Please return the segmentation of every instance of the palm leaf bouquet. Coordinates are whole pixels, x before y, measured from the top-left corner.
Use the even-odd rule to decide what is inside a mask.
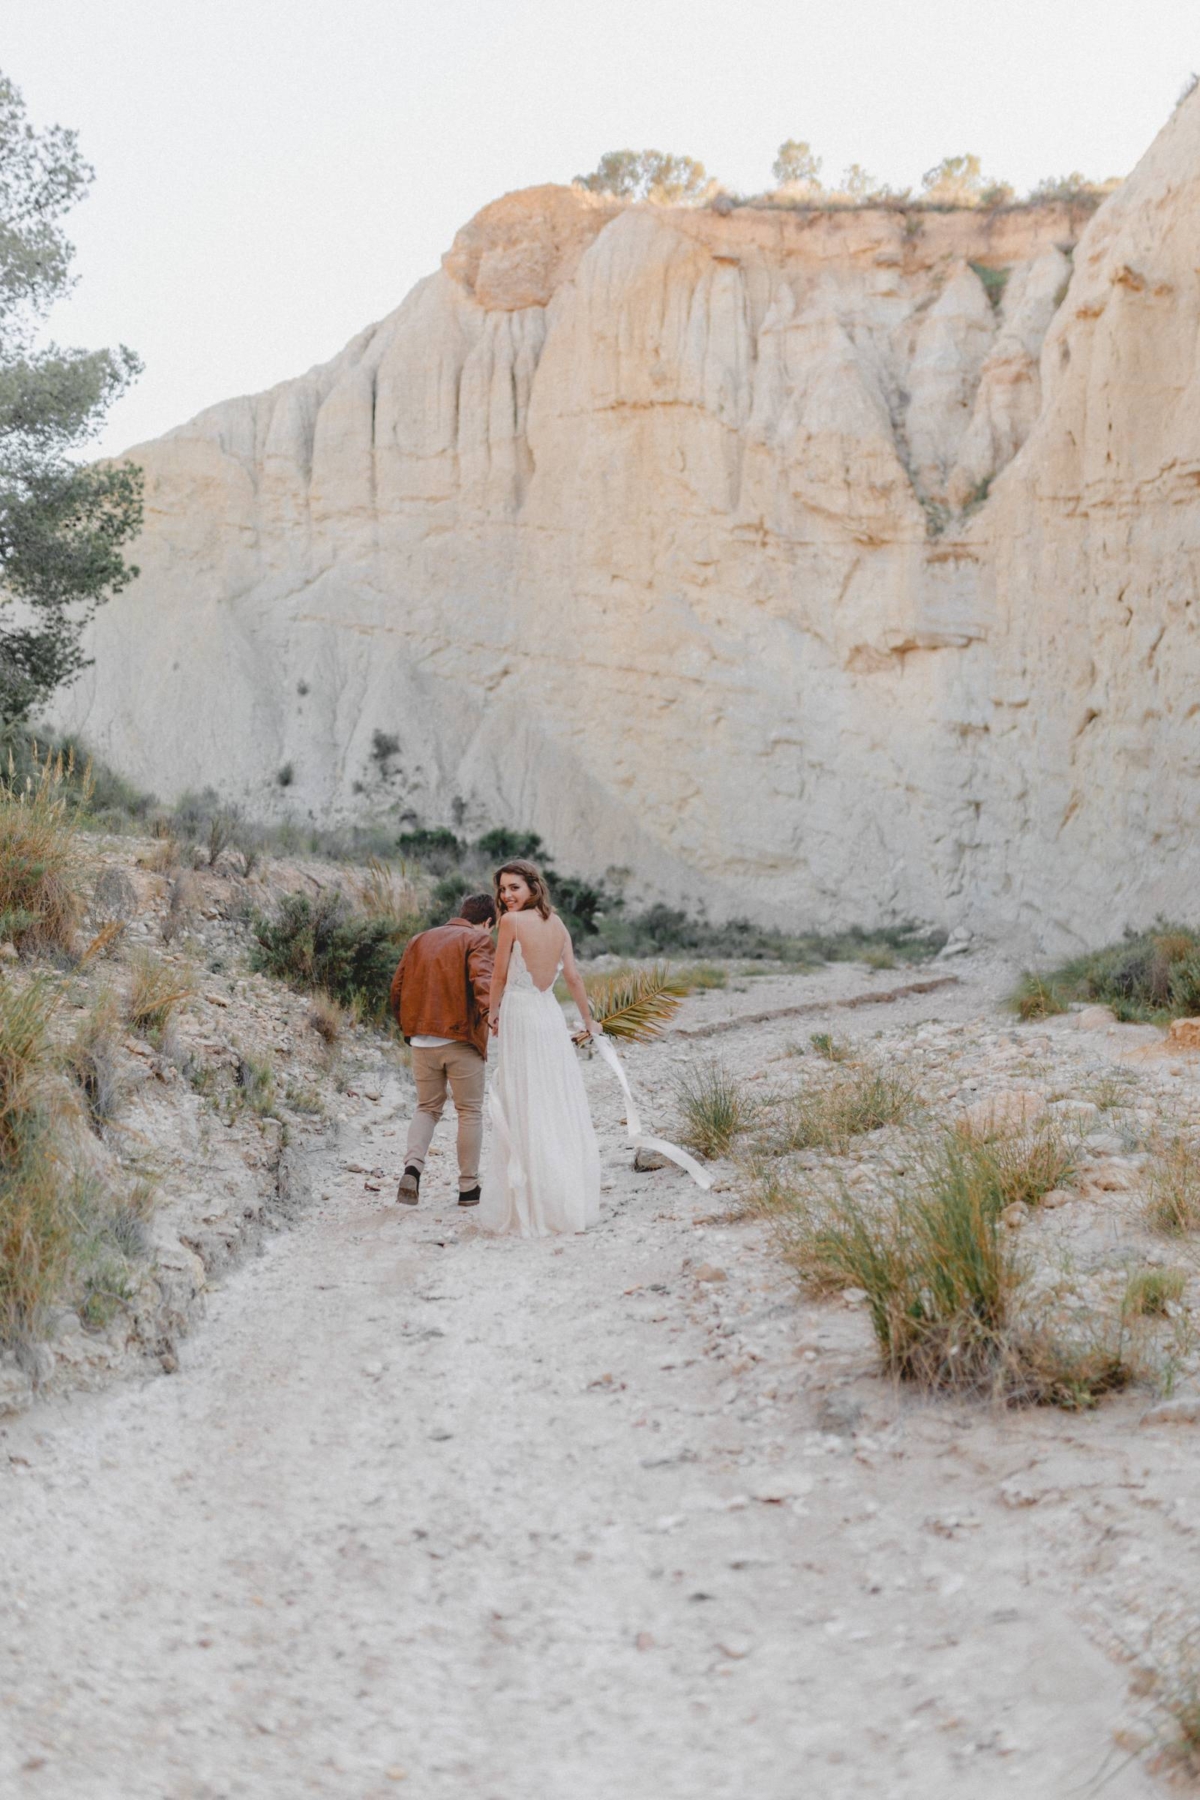
[[[594,1021],[609,1037],[635,1042],[646,1042],[658,1037],[673,1018],[691,987],[685,976],[673,972],[665,961],[648,966],[627,966],[608,973],[584,976],[584,981]]]

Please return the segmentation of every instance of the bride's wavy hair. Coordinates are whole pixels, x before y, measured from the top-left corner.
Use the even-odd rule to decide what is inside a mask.
[[[526,860],[514,860],[505,863],[494,872],[493,883],[498,915],[502,916],[506,909],[501,901],[500,886],[501,878],[506,874],[514,874],[520,877],[530,889],[531,900],[523,910],[535,909],[544,919],[548,919],[553,911],[549,891],[544,877],[535,864]]]

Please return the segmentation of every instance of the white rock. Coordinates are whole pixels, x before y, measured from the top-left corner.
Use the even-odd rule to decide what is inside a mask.
[[[539,187],[495,201],[460,232],[441,269],[329,363],[259,395],[228,400],[132,454],[147,472],[147,525],[132,553],[141,577],[97,612],[85,649],[96,660],[57,702],[57,717],[132,778],[166,796],[211,783],[261,812],[449,821],[461,799],[467,827],[505,822],[542,832],[561,866],[589,875],[628,864],[644,891],[783,923],[909,917],[988,935],[1073,946],[1113,935],[1113,887],[1096,870],[1121,869],[1120,916],[1188,915],[1200,875],[1190,703],[1200,681],[1200,645],[1189,625],[1200,509],[1195,383],[1200,377],[1199,100],[1191,98],[1071,246],[1079,223],[1066,206],[922,215],[914,235],[900,209],[828,214],[626,205],[573,188]],[[993,313],[973,261],[1011,270],[1002,305]],[[377,731],[399,738],[394,759],[371,755]]]

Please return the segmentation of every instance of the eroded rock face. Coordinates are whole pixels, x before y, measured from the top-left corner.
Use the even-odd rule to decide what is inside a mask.
[[[70,697],[62,717],[131,776],[165,794],[211,782],[258,811],[537,828],[566,868],[633,871],[633,888],[788,923],[918,918],[1056,946],[1195,905],[1194,778],[1200,759],[1194,576],[1199,519],[1200,99],[1174,116],[1133,176],[1089,222],[1062,205],[1000,214],[657,209],[550,187],[504,197],[461,231],[441,270],[328,364],[264,394],[221,404],[133,455],[148,472],[141,580],[98,615],[92,669]]]

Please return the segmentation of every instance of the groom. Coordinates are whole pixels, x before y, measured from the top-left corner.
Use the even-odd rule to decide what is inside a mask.
[[[479,1170],[482,1140],[488,1012],[494,953],[490,930],[497,915],[492,896],[476,893],[463,899],[455,916],[447,924],[418,933],[407,946],[391,983],[390,1006],[411,1049],[418,1104],[407,1139],[406,1164],[396,1195],[400,1204],[417,1205],[421,1175],[435,1127],[442,1116],[448,1083],[458,1117],[457,1147],[460,1207],[476,1206],[480,1199]]]

